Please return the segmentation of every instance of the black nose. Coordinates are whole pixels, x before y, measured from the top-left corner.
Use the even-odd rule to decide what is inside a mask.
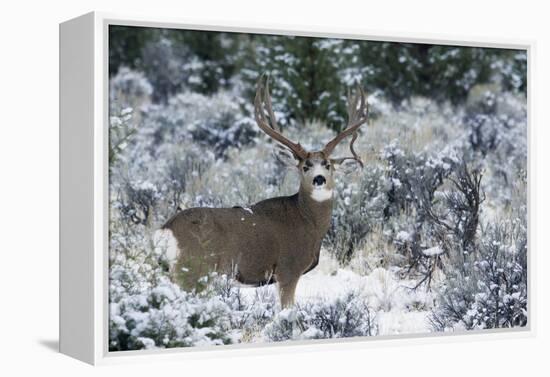
[[[314,185],[320,186],[326,183],[326,181],[325,177],[321,175],[318,175],[314,177],[313,182]]]

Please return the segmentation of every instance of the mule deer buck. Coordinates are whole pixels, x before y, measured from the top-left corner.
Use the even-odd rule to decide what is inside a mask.
[[[335,167],[347,160],[363,165],[353,147],[359,127],[367,122],[368,108],[363,90],[359,87],[354,96],[348,95],[348,123],[346,128],[318,151],[308,151],[299,144],[287,139],[279,130],[272,106],[268,83],[262,76],[258,82],[255,100],[255,119],[259,128],[281,145],[298,169],[300,176],[300,186],[297,193],[290,196],[270,198],[259,202],[248,208],[237,207],[229,208],[192,208],[181,211],[168,220],[161,230],[171,241],[168,254],[172,279],[187,288],[193,287],[199,278],[213,271],[224,273],[243,284],[257,286],[278,283],[281,306],[288,307],[293,304],[296,286],[301,276],[316,267],[319,259],[321,243],[330,225],[332,211]],[[354,157],[330,158],[336,146],[351,135],[350,150]]]

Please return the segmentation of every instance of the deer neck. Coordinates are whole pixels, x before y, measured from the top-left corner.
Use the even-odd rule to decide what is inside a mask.
[[[297,194],[298,208],[302,216],[313,222],[313,224],[323,231],[323,235],[329,227],[332,213],[333,203],[334,201],[332,195],[324,197],[323,196],[319,197],[314,195],[302,186],[300,186],[300,190]]]

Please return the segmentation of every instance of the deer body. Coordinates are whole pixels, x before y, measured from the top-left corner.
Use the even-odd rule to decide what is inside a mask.
[[[191,208],[177,213],[163,227],[163,231],[172,239],[175,250],[169,253],[171,277],[186,289],[196,287],[198,279],[213,271],[224,273],[244,284],[256,286],[278,283],[282,308],[294,304],[294,294],[299,278],[317,265],[322,241],[330,225],[332,211],[335,167],[348,159],[361,163],[353,148],[359,126],[366,122],[367,109],[363,91],[350,100],[348,108],[349,124],[345,129],[326,145],[323,150],[310,152],[283,136],[279,131],[272,108],[267,81],[263,87],[260,78],[255,101],[255,114],[258,125],[265,133],[285,147],[294,168],[298,169],[300,176],[300,187],[297,193],[291,196],[271,198],[259,202],[248,208]],[[349,135],[353,136],[350,146],[353,157],[331,159],[330,155],[339,142]],[[263,111],[266,106],[268,115]]]
[[[231,276],[241,283],[246,285],[259,286],[278,282],[281,293],[281,306],[292,305],[295,288],[300,276],[317,266],[322,240],[330,225],[333,202],[332,198],[319,202],[303,189],[294,195],[264,200],[248,208],[193,208],[182,211],[167,222],[163,228],[171,231],[176,239],[179,252],[171,273],[174,279],[187,287],[193,287],[199,278],[214,270]]]

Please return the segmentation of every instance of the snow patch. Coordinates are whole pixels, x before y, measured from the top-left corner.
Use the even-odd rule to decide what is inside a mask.
[[[433,247],[423,250],[423,254],[426,256],[430,257],[439,255],[443,253],[444,252],[443,250],[440,246],[436,246],[434,247]]]
[[[402,242],[408,242],[412,241],[412,237],[409,232],[403,231],[399,231],[396,236],[396,240]]]

